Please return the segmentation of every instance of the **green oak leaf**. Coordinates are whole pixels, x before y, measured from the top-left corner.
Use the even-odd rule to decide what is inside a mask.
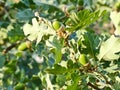
[[[67,72],[67,69],[66,68],[61,66],[62,65],[55,64],[53,69],[48,68],[50,69],[46,69],[46,72],[50,74],[63,74]]]
[[[51,50],[52,48],[55,54],[55,63],[59,63],[61,61],[62,57],[62,50],[63,44],[63,40],[59,40],[56,36],[51,36],[47,42],[46,40],[46,44],[49,48],[50,47]]]
[[[80,45],[80,49],[79,49],[81,53],[88,54],[89,54],[94,58],[96,58],[95,54],[98,52],[98,48],[100,41],[99,37],[93,33],[87,32],[86,31],[83,35],[83,36],[79,41],[78,43],[81,42]]]

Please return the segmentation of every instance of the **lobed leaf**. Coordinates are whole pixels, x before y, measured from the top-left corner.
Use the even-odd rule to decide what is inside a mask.
[[[68,30],[72,32],[73,31],[78,30],[82,28],[84,28],[96,21],[98,19],[106,13],[105,9],[102,13],[100,11],[92,12],[89,11],[91,10],[83,10],[81,11],[77,12],[79,13],[72,12],[70,15],[70,20],[68,21],[69,25],[67,29]]]
[[[113,35],[110,37],[110,38],[101,44],[100,51],[98,57],[100,61],[103,57],[103,59],[109,61],[116,60],[120,57],[119,54],[116,53],[120,52],[120,38],[118,38]]]
[[[95,56],[98,51],[98,46],[100,42],[100,40],[98,36],[93,33],[87,32],[86,31],[83,35],[82,39],[80,39],[80,43],[81,41],[80,46],[80,51],[81,53],[90,54],[94,59],[95,57]],[[78,42],[79,44],[79,41]]]
[[[51,36],[47,42],[46,40],[46,45],[52,49],[54,50],[55,56],[55,63],[59,63],[61,61],[62,57],[62,51],[61,51],[63,46],[63,42],[62,44],[61,41],[56,38],[58,37]]]
[[[54,33],[56,32],[45,23],[52,24],[46,20],[46,23],[42,22],[40,23],[35,19],[37,18],[33,18],[32,21],[32,25],[31,25],[27,23],[23,26],[23,30],[26,37],[27,35],[27,37],[30,41],[37,40],[37,44],[36,42],[37,45],[41,40],[44,35],[46,35],[53,34],[51,35],[56,34]]]
[[[119,49],[120,45],[120,37],[119,39],[120,31],[120,18],[119,20],[120,16],[120,11],[119,13],[115,11],[113,11],[112,13],[111,11],[110,17],[114,25],[116,30],[115,30],[114,34],[115,32],[115,36],[113,35],[107,40],[101,44],[100,51],[98,57],[100,61],[102,58],[109,61],[116,60],[120,57],[119,54],[116,54],[120,52],[120,47]]]

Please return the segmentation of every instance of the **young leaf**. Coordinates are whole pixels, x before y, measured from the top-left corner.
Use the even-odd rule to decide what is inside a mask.
[[[68,22],[69,24],[68,28],[66,29],[72,32],[73,31],[78,30],[82,28],[84,28],[94,22],[106,13],[106,11],[103,11],[101,14],[100,11],[92,12],[89,11],[91,10],[81,10],[83,11],[79,11],[78,13],[73,12],[70,14],[70,18]]]
[[[36,42],[37,45],[41,40],[44,35],[53,34],[51,35],[55,34],[55,31],[50,28],[46,23],[42,22],[39,24],[39,22],[37,22],[36,18],[33,18],[32,21],[32,25],[31,25],[27,23],[23,26],[23,30],[26,37],[27,35],[27,37],[30,41],[37,40],[37,44]],[[51,23],[46,20],[47,23],[50,24],[51,24]]]

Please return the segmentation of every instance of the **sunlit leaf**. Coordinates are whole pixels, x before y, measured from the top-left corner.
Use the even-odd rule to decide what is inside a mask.
[[[37,45],[41,40],[44,35],[46,35],[53,34],[51,35],[55,34],[55,31],[51,28],[45,23],[43,22],[39,23],[36,19],[37,18],[33,18],[32,21],[32,25],[31,25],[27,23],[23,26],[23,30],[26,37],[27,35],[27,37],[30,41],[37,40],[37,44],[36,42]],[[49,21],[48,24],[51,24]],[[47,21],[46,20],[46,22],[47,22]]]
[[[110,73],[115,73],[115,72],[120,70],[118,66],[119,65],[114,65],[112,66],[111,66],[105,69],[105,71],[109,72]]]
[[[120,77],[118,75],[116,78],[116,82],[117,80],[119,84],[120,82]]]
[[[114,11],[112,13],[111,11],[110,17],[112,21],[112,23],[114,24],[116,31],[115,29],[115,34],[118,35],[120,35],[120,12]]]
[[[116,37],[115,37],[113,34],[110,38],[101,44],[100,51],[98,57],[100,61],[102,58],[108,61],[116,60],[120,57],[119,54],[116,53],[120,52],[120,38]]]
[[[4,43],[4,39],[7,38],[7,30],[3,28],[1,28],[0,31],[0,44],[3,44]]]
[[[113,12],[111,12],[110,17],[114,25],[115,25],[115,29],[116,29],[114,33],[115,33],[116,36],[115,36],[113,35],[106,41],[102,43],[100,50],[99,57],[98,55],[100,61],[102,58],[109,61],[113,60],[117,60],[120,56],[116,53],[120,52],[120,47],[119,49],[120,45],[120,38],[118,37],[116,37],[120,35],[120,21],[119,16],[120,18],[120,13],[119,13],[115,11]]]

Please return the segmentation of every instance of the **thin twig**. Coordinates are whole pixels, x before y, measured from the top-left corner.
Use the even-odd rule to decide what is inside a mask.
[[[18,42],[14,43],[8,47],[3,50],[2,53],[3,54],[5,54],[13,48],[17,46],[20,42],[19,40]]]

